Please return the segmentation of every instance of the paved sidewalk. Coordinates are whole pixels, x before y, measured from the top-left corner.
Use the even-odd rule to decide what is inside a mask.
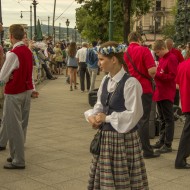
[[[32,100],[32,104],[26,144],[25,146],[26,162],[26,169],[21,171],[17,170],[12,171],[4,170],[3,166],[6,162],[9,152],[8,148],[4,151],[0,153],[0,190],[86,190],[87,188],[88,173],[91,160],[91,156],[89,152],[89,144],[95,132],[84,119],[83,112],[89,108],[88,101],[88,93],[81,93],[80,90],[69,91],[69,85],[66,84],[64,76],[60,76],[57,80],[49,81],[45,81],[38,87],[40,95],[38,99]],[[147,169],[150,188],[152,190],[190,190],[190,182],[189,178],[190,174],[190,170],[174,170],[174,162],[177,148],[182,127],[182,123],[178,122],[176,127],[174,144],[173,145],[174,151],[171,153],[163,155],[160,158],[145,160]],[[100,82],[102,76],[98,76],[98,85]],[[152,143],[156,141],[156,139],[152,139]]]

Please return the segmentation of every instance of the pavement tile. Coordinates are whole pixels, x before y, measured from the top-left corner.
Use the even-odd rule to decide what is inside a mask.
[[[9,154],[9,150],[8,148],[4,151],[0,152],[0,190],[85,190],[87,187],[92,156],[89,152],[89,145],[96,131],[92,129],[90,125],[84,120],[84,111],[90,108],[88,104],[88,93],[80,93],[80,90],[69,92],[69,86],[65,82],[65,77],[61,77],[54,81],[45,81],[38,86],[37,85],[40,95],[38,99],[32,100],[30,117],[25,147],[26,169],[21,171],[8,171],[3,169],[3,167]],[[183,124],[177,120],[175,128],[175,132],[173,144],[173,152],[161,155],[160,158],[150,159],[145,159],[145,163],[148,176],[150,190],[189,190],[189,179],[190,171],[184,170],[174,170],[174,164]],[[152,145],[159,139],[156,137],[150,140]],[[97,78],[97,87],[102,77],[102,75]],[[188,162],[190,162],[190,158],[187,158]]]
[[[31,179],[29,177],[28,179],[24,179],[14,182],[9,181],[9,183],[6,183],[2,186],[10,190],[36,190],[40,188],[45,187],[45,184],[39,182]]]

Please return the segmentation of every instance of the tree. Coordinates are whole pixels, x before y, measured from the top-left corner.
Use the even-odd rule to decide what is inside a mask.
[[[178,0],[177,7],[177,11],[175,24],[176,28],[175,27],[176,31],[175,40],[177,45],[182,44],[186,44],[189,40],[190,42],[190,9],[188,5],[190,2],[187,0]]]
[[[75,0],[79,3],[83,3],[80,8],[79,7],[76,11],[76,21],[77,27],[82,36],[89,40],[99,38],[104,41],[108,41],[108,31],[109,25],[108,27],[110,9],[109,4],[110,6],[110,0]],[[131,26],[131,19],[133,15],[139,16],[145,14],[149,9],[151,5],[152,0],[113,0],[113,22],[114,20],[113,29],[113,34],[114,32],[113,40],[118,41],[122,41],[126,42],[128,34],[129,34]]]
[[[169,38],[173,39],[173,38],[175,34],[175,27],[174,23],[167,23],[167,24],[163,26],[162,30],[163,38],[165,39]]]

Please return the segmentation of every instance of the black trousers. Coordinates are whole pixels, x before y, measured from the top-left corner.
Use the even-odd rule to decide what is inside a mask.
[[[174,100],[174,105],[180,106],[179,105],[179,91],[180,90],[176,89],[176,92]]]
[[[184,166],[186,163],[186,158],[189,157],[190,153],[190,113],[187,113],[186,115],[186,119],[183,130],[181,136],[179,144],[178,151],[175,162],[175,166]]]
[[[149,121],[151,109],[152,99],[152,94],[143,94],[142,97],[142,101],[144,113],[142,117],[139,122],[139,126],[140,124],[138,131],[142,145],[142,147],[144,155],[149,155],[153,154],[153,149],[150,144],[149,135]]]
[[[160,121],[161,121],[160,126],[160,142],[165,144],[166,145],[170,147],[172,144],[174,133],[174,118],[173,107],[173,103],[171,101],[167,100],[157,101],[157,107],[159,115]]]
[[[53,77],[53,76],[49,70],[45,62],[44,64],[42,64],[43,69],[45,70],[46,76],[48,79],[54,78]]]
[[[87,64],[84,62],[80,62],[79,65],[80,79],[81,92],[82,91],[86,90],[85,89],[85,74],[86,76],[87,91],[88,90],[90,89],[90,76],[87,68]]]

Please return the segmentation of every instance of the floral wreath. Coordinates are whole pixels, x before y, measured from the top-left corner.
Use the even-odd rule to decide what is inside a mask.
[[[97,52],[102,54],[105,55],[109,55],[111,53],[121,53],[125,52],[125,51],[127,47],[126,45],[120,44],[116,47],[112,46],[110,46],[101,48],[100,46],[96,48],[96,50]]]

